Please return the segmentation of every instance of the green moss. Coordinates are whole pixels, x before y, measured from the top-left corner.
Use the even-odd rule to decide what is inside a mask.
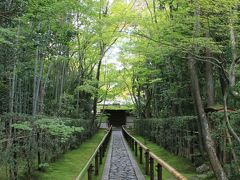
[[[103,159],[103,163],[99,168],[99,175],[98,176],[94,176],[93,179],[96,180],[101,180],[102,178],[103,171],[104,169],[107,156],[107,153],[106,153]],[[87,177],[85,177],[85,180],[87,180]],[[106,152],[108,152],[107,150]]]
[[[35,172],[33,179],[50,180],[55,179],[60,180],[64,180],[75,179],[84,167],[87,162],[96,149],[96,148],[102,139],[105,134],[104,130],[99,130],[93,137],[82,144],[78,149],[70,151],[63,155],[60,159],[53,163],[52,162],[46,172]],[[100,173],[102,169],[103,168],[101,164],[101,166]]]
[[[4,165],[0,165],[0,179],[3,180],[7,180],[8,179],[6,173],[7,175],[6,168]]]

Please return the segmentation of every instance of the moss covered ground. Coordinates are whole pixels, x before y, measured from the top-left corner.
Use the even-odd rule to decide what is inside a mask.
[[[98,145],[104,136],[106,132],[103,130],[99,130],[93,137],[89,139],[79,146],[79,148],[75,150],[70,151],[66,153],[59,159],[55,162],[50,164],[46,171],[47,172],[41,172],[37,171],[34,175],[32,179],[47,180],[54,180],[52,179],[61,180],[68,180],[75,179],[84,167],[87,162],[96,149]],[[103,163],[100,167],[100,175],[96,177],[93,178],[97,180],[101,179],[102,171],[104,167]],[[105,163],[105,158],[104,161]]]
[[[152,152],[162,159],[177,170],[179,172],[189,179],[212,179],[212,177],[206,176],[207,175],[202,176],[196,173],[196,169],[191,162],[191,161],[185,158],[174,155],[174,154],[167,151],[165,149],[154,143],[145,139],[142,137],[132,132],[131,134],[135,136],[134,137],[147,146],[150,150]],[[163,168],[163,179],[168,179],[166,180],[175,179],[174,177],[165,170]],[[143,173],[144,171],[144,166],[139,164],[142,171]],[[150,179],[149,176],[145,176],[146,180]]]

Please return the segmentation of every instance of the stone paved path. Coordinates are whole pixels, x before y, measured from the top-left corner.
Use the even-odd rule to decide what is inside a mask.
[[[144,180],[144,178],[131,154],[123,137],[121,130],[116,130],[112,132],[112,139],[105,168],[103,175],[102,180]]]

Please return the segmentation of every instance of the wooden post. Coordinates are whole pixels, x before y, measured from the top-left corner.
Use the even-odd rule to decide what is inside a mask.
[[[105,155],[105,142],[103,142],[102,149],[102,157],[106,156]]]
[[[152,157],[150,157],[150,180],[154,180],[154,161]]]
[[[149,175],[149,150],[146,150],[145,155],[145,174],[148,175]]]
[[[138,153],[137,142],[135,142],[135,155],[137,158]]]
[[[150,163],[150,180],[154,180],[154,161],[152,157],[151,156],[149,161]]]
[[[132,144],[131,142],[132,146],[132,151],[134,151],[134,140],[132,138]]]
[[[93,180],[92,171],[93,173],[93,165],[91,163],[88,169],[88,180]]]
[[[96,177],[99,173],[99,150],[96,154],[95,159],[95,175]]]
[[[157,167],[157,180],[162,180],[162,167],[158,162]]]
[[[140,155],[140,164],[144,163],[143,162],[142,155],[142,147],[140,145],[139,149]]]
[[[99,151],[100,156],[99,161],[100,159],[100,164],[102,164],[102,146],[100,146]]]

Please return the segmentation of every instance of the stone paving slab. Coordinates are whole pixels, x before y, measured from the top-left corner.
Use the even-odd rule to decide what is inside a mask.
[[[133,158],[129,148],[128,147],[123,137],[122,133],[120,129],[119,129],[112,131],[112,138],[110,144],[109,150],[105,166],[102,178],[102,180],[145,180],[145,179],[140,170],[136,162]]]

